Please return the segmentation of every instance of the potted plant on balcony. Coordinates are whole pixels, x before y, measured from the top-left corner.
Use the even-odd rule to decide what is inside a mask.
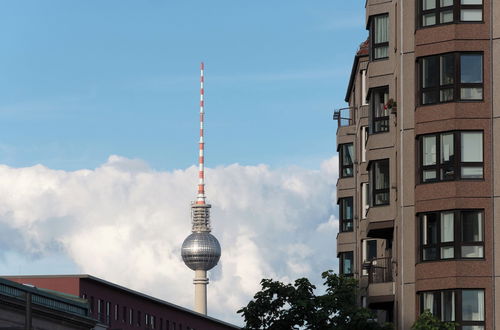
[[[397,103],[394,99],[390,98],[384,106],[384,109],[389,110],[391,114],[396,114],[397,112]]]

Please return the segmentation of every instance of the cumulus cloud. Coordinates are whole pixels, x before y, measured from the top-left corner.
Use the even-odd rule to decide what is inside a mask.
[[[194,288],[191,280],[193,273],[181,262],[180,247],[184,239],[190,232],[190,202],[195,196],[197,168],[193,166],[182,170],[159,172],[152,169],[142,160],[111,156],[106,163],[94,170],[64,171],[50,169],[41,165],[25,168],[14,168],[0,165],[0,250],[0,263],[12,272],[19,273],[34,271],[27,265],[30,258],[38,268],[36,273],[53,273],[55,256],[60,256],[63,269],[74,268],[74,272],[88,273],[192,309]],[[339,225],[335,215],[335,183],[337,176],[337,159],[333,158],[323,162],[319,170],[312,170],[295,167],[274,169],[264,165],[252,166],[232,165],[207,169],[207,195],[212,207],[213,233],[221,243],[223,254],[219,265],[209,273],[209,314],[227,321],[242,324],[235,311],[245,305],[258,289],[261,278],[273,278],[289,282],[304,275],[318,284],[320,271],[336,268],[335,237]]]

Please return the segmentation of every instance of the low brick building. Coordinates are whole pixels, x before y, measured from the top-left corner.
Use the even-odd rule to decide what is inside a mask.
[[[5,277],[12,281],[29,284],[42,288],[53,290],[77,296],[87,300],[89,308],[89,315],[108,327],[112,330],[153,329],[166,330],[218,330],[239,329],[239,327],[167,302],[115,284],[90,275],[54,275],[38,276],[19,276]]]

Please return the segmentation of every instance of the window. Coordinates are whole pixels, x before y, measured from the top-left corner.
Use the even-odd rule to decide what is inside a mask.
[[[389,110],[386,104],[387,104],[389,97],[389,91],[388,87],[380,87],[372,90],[371,95],[371,105],[372,117],[371,115],[372,123],[372,132],[375,133],[385,132],[389,131]]]
[[[421,235],[421,260],[424,261],[434,260],[480,258],[484,258],[484,227],[483,212],[478,210],[456,210],[454,211],[446,211],[421,214],[420,219],[421,227],[420,231]]]
[[[133,324],[133,310],[131,307],[129,310],[129,324]]]
[[[98,299],[97,306],[98,320],[99,320],[103,322],[104,320],[104,312],[103,314],[104,301],[100,299]]]
[[[119,305],[115,304],[114,307],[114,319],[116,322],[119,318],[119,314],[118,316],[119,310]]]
[[[360,143],[361,157],[361,162],[366,162],[366,146],[368,138],[368,126],[362,126],[361,129],[361,139]]]
[[[361,218],[365,220],[369,209],[370,202],[369,204],[369,184],[367,183],[362,183],[361,186],[362,201]]]
[[[340,198],[339,201],[339,205],[340,231],[343,232],[349,232],[353,231],[353,199],[352,197],[349,197],[345,198]]]
[[[462,330],[484,330],[485,309],[484,302],[485,304],[484,289],[458,289],[456,290],[449,290],[425,292],[420,292],[420,308],[421,312],[428,310],[439,319],[443,321],[449,321],[458,323]]]
[[[339,165],[340,170],[341,178],[350,177],[354,176],[353,175],[353,155],[354,151],[352,143],[347,144],[343,144],[339,145],[339,149],[340,157],[339,159],[340,163],[340,167]]]
[[[422,27],[458,22],[483,22],[483,0],[420,0],[421,5],[420,10],[420,16],[421,18],[420,23]]]
[[[106,324],[109,324],[110,322],[111,308],[111,304],[110,302],[106,302]]]
[[[384,160],[379,160],[371,162],[371,170],[370,172],[372,180],[372,197],[371,200],[373,206],[389,205],[389,159]]]
[[[155,329],[155,324],[156,326],[155,321],[155,317],[152,315],[150,315],[150,325],[152,329]]]
[[[479,131],[456,131],[420,136],[421,168],[421,182],[426,182],[445,181],[467,179],[483,179],[483,132]]]
[[[370,37],[372,49],[371,54],[373,60],[388,58],[389,40],[389,14],[383,14],[371,17],[371,28],[370,26],[371,38]]]
[[[421,104],[423,105],[447,102],[460,101],[478,101],[483,100],[483,55],[480,53],[447,53],[447,54],[428,56],[420,59],[420,76]]]
[[[343,252],[339,253],[340,264],[340,268],[339,272],[341,275],[345,275],[349,276],[353,274],[353,264],[354,262],[353,257],[353,253],[354,252],[351,251],[347,252]]]

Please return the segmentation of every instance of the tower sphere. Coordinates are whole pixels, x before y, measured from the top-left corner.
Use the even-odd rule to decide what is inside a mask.
[[[209,270],[216,266],[221,256],[221,247],[217,239],[213,235],[208,232],[194,232],[187,237],[182,244],[181,255],[184,262],[191,270]]]

